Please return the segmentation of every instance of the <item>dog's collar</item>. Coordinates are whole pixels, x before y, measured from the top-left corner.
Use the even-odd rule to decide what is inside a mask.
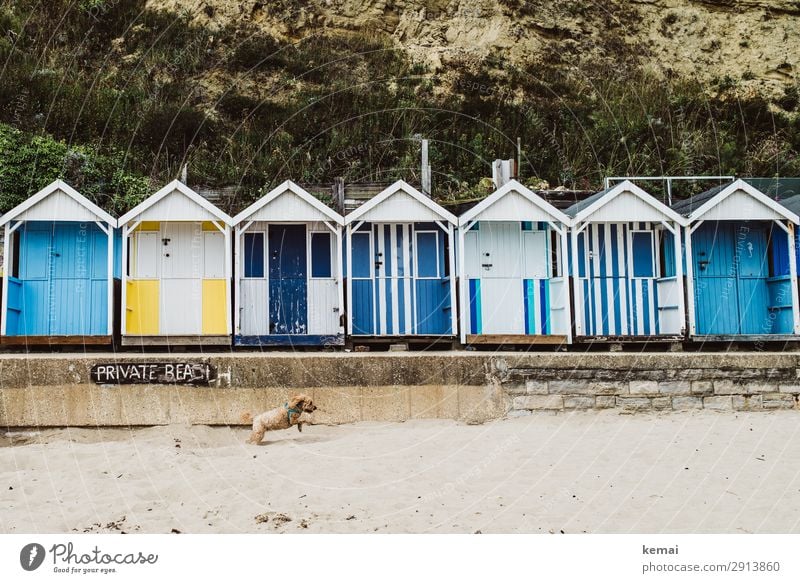
[[[303,414],[301,410],[296,408],[290,408],[288,402],[284,404],[284,408],[287,409],[287,417],[289,425],[291,425],[291,415],[292,413],[296,413],[299,415]]]

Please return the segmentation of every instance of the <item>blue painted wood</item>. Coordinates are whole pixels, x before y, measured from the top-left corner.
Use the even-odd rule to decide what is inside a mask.
[[[236,335],[234,338],[234,345],[239,346],[256,346],[260,347],[281,346],[343,346],[345,340],[343,335],[276,335],[250,336]]]
[[[305,225],[275,225],[269,227],[269,296],[270,332],[276,334],[306,334],[308,329],[307,316],[307,275],[306,230]]]
[[[760,222],[728,223],[710,222],[701,225],[693,235],[693,259],[696,273],[695,286],[697,333],[719,335],[755,335],[785,333],[785,318],[777,316],[770,307],[782,286],[776,282],[769,284],[770,259],[768,251],[768,224]]]
[[[653,232],[634,232],[632,235],[632,250],[633,272],[633,277],[654,277],[653,252]]]
[[[107,335],[108,293],[107,270],[108,244],[107,235],[93,223],[55,222],[29,222],[19,227],[19,276],[14,301],[18,307],[7,328],[7,335],[67,335],[72,336]]]
[[[373,320],[373,297],[372,280],[368,279],[353,280],[349,283],[352,287],[352,300],[353,304],[350,308],[353,320],[353,334],[360,335],[370,335],[374,334]]]
[[[426,280],[419,279],[415,282],[417,315],[417,334],[434,335],[451,334],[451,324],[449,296],[449,285],[444,281],[436,279]]]

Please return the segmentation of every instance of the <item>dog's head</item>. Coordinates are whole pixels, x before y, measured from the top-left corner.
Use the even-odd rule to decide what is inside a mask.
[[[309,413],[313,413],[317,408],[313,403],[312,399],[306,395],[302,394],[293,396],[289,403],[291,408],[298,409],[304,412]]]

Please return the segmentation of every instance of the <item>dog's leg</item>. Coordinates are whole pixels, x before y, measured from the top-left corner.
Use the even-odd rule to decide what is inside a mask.
[[[302,423],[298,423],[297,426],[299,432],[302,432],[302,425],[303,425]]]
[[[254,445],[258,445],[263,439],[265,432],[264,428],[259,430],[253,430],[247,442]]]

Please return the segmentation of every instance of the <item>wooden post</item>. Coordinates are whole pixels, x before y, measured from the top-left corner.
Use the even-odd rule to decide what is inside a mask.
[[[428,152],[428,139],[421,139],[421,178],[422,192],[429,197],[431,196],[431,177]]]
[[[460,340],[462,345],[466,345],[468,307],[470,300],[468,296],[468,279],[466,271],[465,242],[465,229],[466,225],[461,225],[458,230],[458,270],[459,274],[460,300],[459,304],[460,314]]]
[[[225,223],[224,233],[225,255],[224,259],[225,264],[226,300],[226,329],[228,335],[232,334],[231,309],[232,293],[232,287],[231,283],[232,273],[231,226]]]
[[[234,317],[234,336],[241,334],[241,316],[240,312],[241,292],[242,281],[241,276],[241,241],[242,235],[239,224],[234,227],[234,250],[233,263],[234,279],[236,292],[233,299]]]

